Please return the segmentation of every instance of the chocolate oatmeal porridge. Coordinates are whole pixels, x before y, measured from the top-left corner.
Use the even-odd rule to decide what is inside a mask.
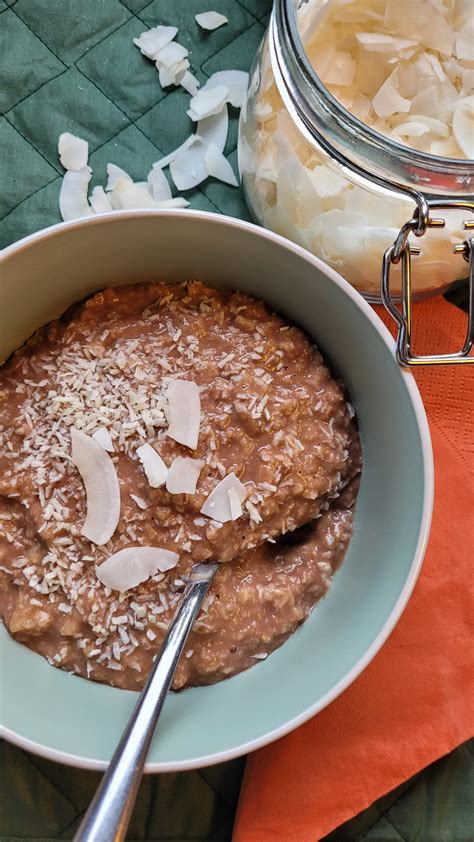
[[[143,685],[195,561],[222,561],[188,642],[174,680],[174,689],[218,681],[251,666],[278,648],[307,616],[328,587],[350,539],[360,463],[360,448],[353,408],[306,334],[268,311],[262,303],[240,294],[212,289],[197,281],[173,286],[155,283],[108,289],[40,331],[0,369],[0,607],[9,634],[62,669],[122,688],[138,689]]]

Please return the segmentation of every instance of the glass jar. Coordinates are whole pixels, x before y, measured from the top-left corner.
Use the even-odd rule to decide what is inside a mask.
[[[258,223],[300,244],[329,264],[370,300],[379,299],[382,257],[397,240],[395,255],[390,263],[390,292],[395,299],[402,295],[404,282],[399,260],[408,241],[408,259],[417,254],[414,237],[427,234],[419,243],[421,251],[413,261],[412,293],[417,298],[440,292],[467,274],[466,264],[454,249],[468,257],[463,224],[469,219],[474,188],[474,161],[443,158],[415,150],[380,134],[356,118],[333,97],[318,78],[303,47],[305,25],[317,26],[315,13],[333,0],[275,0],[271,21],[252,68],[247,99],[241,113],[239,133],[239,166],[248,207]],[[432,209],[442,209],[441,220],[429,215]]]

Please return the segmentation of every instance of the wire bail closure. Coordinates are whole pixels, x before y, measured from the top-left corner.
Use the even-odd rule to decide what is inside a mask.
[[[469,211],[474,214],[474,201],[452,199],[434,200],[420,195],[413,218],[403,225],[393,245],[386,250],[383,257],[381,280],[381,299],[387,311],[398,325],[397,346],[396,352],[399,365],[410,366],[474,363],[474,356],[469,356],[474,340],[474,219],[464,222],[464,230],[473,230],[473,235],[454,247],[453,251],[463,256],[469,266],[468,324],[466,340],[459,352],[424,356],[416,356],[412,350],[412,304],[411,255],[421,253],[418,247],[410,245],[408,238],[410,234],[420,237],[426,235],[429,228],[445,226],[444,218],[432,218],[430,212],[434,210],[460,209]],[[390,275],[392,266],[401,263],[402,281],[402,296],[401,311],[396,306],[390,294]]]

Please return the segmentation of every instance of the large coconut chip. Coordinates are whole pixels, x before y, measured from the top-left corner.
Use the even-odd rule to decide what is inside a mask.
[[[238,182],[230,164],[220,150],[212,144],[207,147],[205,155],[205,165],[209,175],[223,182],[238,188]]]
[[[189,51],[182,45],[172,41],[165,46],[159,51],[155,57],[155,60],[158,67],[163,66],[169,68],[180,63],[189,56]]]
[[[150,187],[153,198],[158,201],[169,200],[172,196],[170,185],[161,167],[154,164],[147,177],[147,180]]]
[[[118,179],[115,187],[111,195],[111,199],[114,205],[126,210],[133,209],[151,209],[159,207],[159,203],[152,197],[148,183],[145,187],[134,183],[130,183],[123,179]]]
[[[204,463],[203,461],[187,457],[178,456],[173,461],[170,467],[166,484],[167,491],[173,494],[194,494],[199,476]]]
[[[119,179],[125,180],[133,184],[133,180],[128,173],[118,166],[112,163],[108,163],[106,166],[108,176],[108,180],[105,189],[107,191],[112,191],[115,187]]]
[[[68,132],[60,134],[58,141],[58,152],[61,164],[67,170],[79,171],[86,167],[88,160],[88,142]]]
[[[92,211],[89,205],[87,197],[88,186],[92,176],[92,170],[88,165],[78,171],[67,170],[63,178],[60,191],[59,202],[60,212],[63,220],[66,221],[92,215]]]
[[[405,38],[397,38],[390,34],[375,32],[356,32],[355,36],[358,42],[362,44],[367,51],[393,52],[397,52],[408,47],[415,46],[418,44],[417,40]]]
[[[241,108],[243,104],[248,86],[249,76],[247,72],[236,70],[223,70],[215,73],[209,78],[201,90],[209,91],[218,87],[226,87],[228,91],[226,101],[236,108]]]
[[[247,493],[245,486],[241,483],[237,476],[232,472],[222,479],[212,491],[207,498],[201,509],[201,513],[219,522],[223,523],[234,520],[239,516],[234,495],[229,495],[229,491],[233,490],[240,504],[245,500]]]
[[[196,77],[188,70],[186,69],[184,73],[180,74],[178,77],[178,82],[191,96],[195,96],[198,92],[200,84]]]
[[[113,461],[100,444],[81,431],[71,428],[72,460],[81,475],[86,490],[87,508],[87,515],[81,531],[82,535],[97,545],[102,545],[108,542],[114,533],[118,523],[120,514],[120,491],[118,479]]]
[[[194,381],[173,380],[168,383],[166,390],[168,405],[169,426],[167,432],[169,437],[191,449],[196,449],[198,443],[201,413],[199,387]]]
[[[189,148],[195,143],[196,139],[196,135],[191,135],[179,146],[175,149],[162,158],[157,161],[153,163],[153,168],[159,168],[164,169],[174,161],[179,154]]]
[[[183,144],[181,149],[177,152],[170,165],[170,173],[174,183],[178,190],[185,190],[192,189],[204,181],[208,176],[208,171],[205,162],[205,157],[207,146],[200,138],[195,135],[192,138],[192,143]]]
[[[177,566],[179,558],[177,553],[157,547],[128,547],[113,554],[96,568],[97,578],[107,587],[120,592],[126,591],[137,586],[159,572],[163,573]]]
[[[474,61],[474,17],[471,17],[467,22],[461,31],[457,33],[456,37],[455,48],[456,55],[458,59],[468,61]]]
[[[225,147],[228,131],[228,108],[226,104],[218,114],[199,120],[197,124],[196,131],[197,136],[201,138],[207,145],[214,145],[219,151],[223,152]]]
[[[454,138],[467,159],[474,159],[474,95],[465,98],[458,101],[455,108],[453,118],[453,130]]]
[[[372,105],[374,110],[379,117],[385,117],[390,116],[398,112],[405,113],[410,111],[411,101],[401,96],[398,91],[396,75],[394,71],[384,82],[372,100]]]
[[[399,124],[391,130],[394,137],[419,137],[429,132],[429,127],[425,124],[421,122],[411,121]]]
[[[151,60],[155,60],[157,54],[168,44],[173,40],[178,32],[177,27],[165,26],[159,25],[149,30],[145,31],[137,38],[133,38],[133,43],[140,49],[141,53]]]
[[[210,31],[214,30],[223,25],[228,23],[228,19],[220,13],[215,11],[210,11],[194,15],[195,19],[199,26],[204,29]]]
[[[159,81],[162,88],[165,88],[171,85],[175,85],[176,86],[180,84],[179,80],[184,73],[190,66],[188,61],[185,59],[168,67],[156,61],[156,66],[159,72]]]
[[[241,517],[243,512],[242,507],[242,502],[240,497],[234,486],[229,488],[227,493],[228,495],[230,508],[231,518],[233,521]]]
[[[91,207],[96,214],[113,211],[113,207],[109,197],[102,186],[97,186],[93,188],[90,198]]]
[[[136,452],[139,459],[142,464],[145,474],[151,487],[156,488],[160,487],[165,484],[168,476],[168,469],[161,457],[153,447],[148,442],[138,448]]]
[[[107,428],[101,427],[96,430],[93,434],[92,437],[105,451],[110,452],[114,452],[114,447],[112,439],[109,432]]]
[[[202,119],[218,113],[221,111],[229,97],[229,89],[223,85],[217,85],[209,87],[208,82],[195,96],[191,98],[190,107],[187,112],[188,116],[194,121],[198,121]]]

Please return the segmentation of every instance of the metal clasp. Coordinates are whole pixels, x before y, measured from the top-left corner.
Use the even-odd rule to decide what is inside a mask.
[[[461,244],[454,246],[454,252],[462,255],[469,265],[469,289],[467,338],[461,350],[451,354],[441,354],[426,356],[418,356],[412,353],[412,304],[411,255],[420,253],[420,249],[410,245],[408,238],[411,233],[419,237],[425,235],[428,228],[445,226],[445,219],[431,218],[429,212],[421,214],[418,207],[412,219],[402,227],[394,244],[387,249],[383,258],[381,281],[381,299],[386,309],[398,325],[397,346],[397,360],[402,365],[412,366],[446,364],[474,363],[474,356],[468,356],[472,348],[474,340],[474,237],[469,237]],[[402,284],[402,297],[401,312],[396,306],[390,294],[390,274],[392,266],[401,262]],[[474,201],[450,199],[428,201],[429,211],[434,210],[464,209],[474,213]],[[464,230],[474,229],[474,220],[464,221]]]

